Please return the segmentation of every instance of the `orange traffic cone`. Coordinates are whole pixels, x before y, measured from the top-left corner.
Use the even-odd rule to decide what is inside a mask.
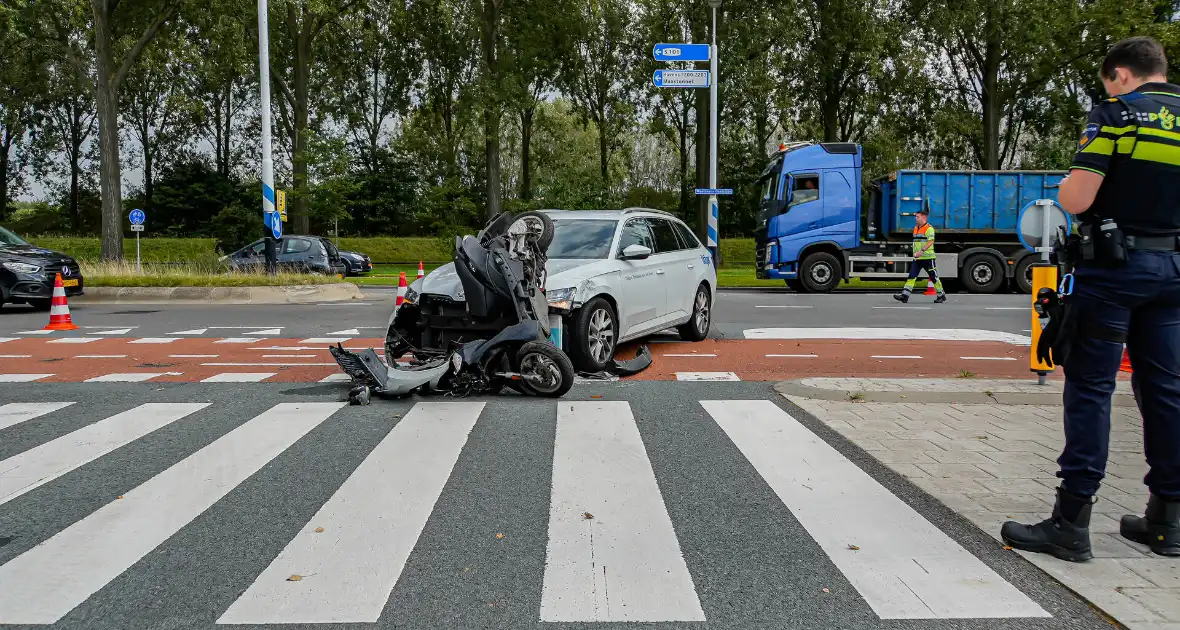
[[[1133,372],[1129,358],[1128,352],[1125,349],[1124,352],[1120,367],[1120,372],[1124,372],[1131,373]]]
[[[423,263],[424,262],[420,261],[417,273],[417,279],[421,279],[424,278],[424,268]]]
[[[79,329],[72,322],[64,287],[60,273],[57,273],[55,280],[55,284],[53,292],[50,313],[50,319],[49,324],[43,330],[63,331],[74,330]]]
[[[405,272],[400,272],[398,291],[397,289],[396,306],[400,307],[404,302],[408,287],[407,284],[407,280]]]
[[[928,285],[924,295],[936,295],[935,285],[932,281],[928,279]]]

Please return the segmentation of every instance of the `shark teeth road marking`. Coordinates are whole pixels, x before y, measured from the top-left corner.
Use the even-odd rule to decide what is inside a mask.
[[[214,344],[250,344],[259,342],[261,340],[257,338],[247,338],[233,337],[231,338],[226,338],[215,341]]]
[[[268,378],[275,376],[277,373],[270,372],[264,373],[239,373],[232,372],[228,373],[222,373],[202,380],[201,383],[252,383],[261,382]]]
[[[88,379],[83,382],[88,383],[107,383],[111,382],[132,383],[144,382],[156,378],[167,376],[180,376],[184,374],[180,372],[167,372],[163,373],[114,373]]]
[[[49,344],[86,344],[96,342],[101,340],[97,338],[60,338],[45,342]]]
[[[32,382],[52,377],[55,374],[0,374],[0,383],[19,383]]]
[[[314,338],[310,338],[300,341],[301,344],[330,344],[343,343],[351,341],[350,337],[318,337]]]
[[[175,337],[168,337],[166,338],[141,338],[128,342],[131,344],[171,344],[179,339]]]
[[[121,329],[114,329],[97,331],[93,332],[89,332],[88,334],[93,335],[122,335],[129,334],[132,330],[132,328],[123,328]]]
[[[206,328],[202,328],[200,329],[196,329],[174,332],[168,334],[173,335],[197,336],[205,334],[209,330]]]
[[[281,328],[272,328],[270,329],[265,329],[242,333],[248,336],[276,336],[281,334]]]

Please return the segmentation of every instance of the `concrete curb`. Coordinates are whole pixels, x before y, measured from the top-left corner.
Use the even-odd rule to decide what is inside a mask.
[[[71,303],[88,304],[119,303],[150,303],[255,304],[294,304],[328,302],[341,302],[363,299],[364,295],[356,285],[349,283],[336,283],[320,285],[287,286],[221,287],[87,287],[84,295],[71,299]]]
[[[885,403],[944,403],[1010,405],[1062,405],[1062,396],[1060,390],[1054,389],[1043,394],[1008,392],[995,392],[977,391],[967,392],[931,391],[927,380],[913,379],[913,388],[906,391],[872,391],[857,389],[828,389],[806,384],[800,379],[778,383],[773,388],[784,397],[794,396],[813,399],[840,402]],[[1112,396],[1112,405],[1122,407],[1135,407],[1137,404],[1132,394],[1117,392]]]

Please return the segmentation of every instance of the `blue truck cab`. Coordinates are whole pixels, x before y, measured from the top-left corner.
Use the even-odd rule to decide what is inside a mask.
[[[757,277],[764,279],[780,279],[796,291],[827,292],[854,278],[878,280],[905,279],[912,263],[912,232],[918,210],[928,207],[936,235],[939,276],[974,293],[993,293],[1005,288],[1031,293],[1031,266],[1037,255],[1021,246],[1015,226],[1022,207],[1038,199],[1056,199],[1056,189],[1066,172],[1018,171],[898,171],[866,185],[862,183],[862,147],[852,143],[800,143],[782,144],[758,180],[760,194],[755,238],[757,246]]]

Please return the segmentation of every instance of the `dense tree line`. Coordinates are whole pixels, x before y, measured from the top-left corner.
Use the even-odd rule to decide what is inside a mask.
[[[707,0],[270,0],[269,28],[277,186],[289,191],[290,232],[322,233],[334,226],[351,235],[429,235],[459,231],[500,209],[647,206],[672,210],[699,228],[704,208],[691,189],[708,181],[708,92],[653,88],[654,42],[706,42],[712,34]],[[722,233],[732,237],[752,230],[757,178],[779,141],[851,141],[864,145],[868,178],[900,168],[1064,169],[1093,98],[1102,91],[1096,70],[1106,47],[1129,34],[1154,34],[1179,58],[1178,0],[726,0],[720,13],[720,183],[738,192],[722,202]],[[126,208],[144,208],[157,235],[252,234],[260,232],[257,22],[255,3],[238,0],[0,0],[0,220],[28,231],[103,235],[103,257],[120,258]],[[15,198],[42,195],[45,203],[15,205]]]

